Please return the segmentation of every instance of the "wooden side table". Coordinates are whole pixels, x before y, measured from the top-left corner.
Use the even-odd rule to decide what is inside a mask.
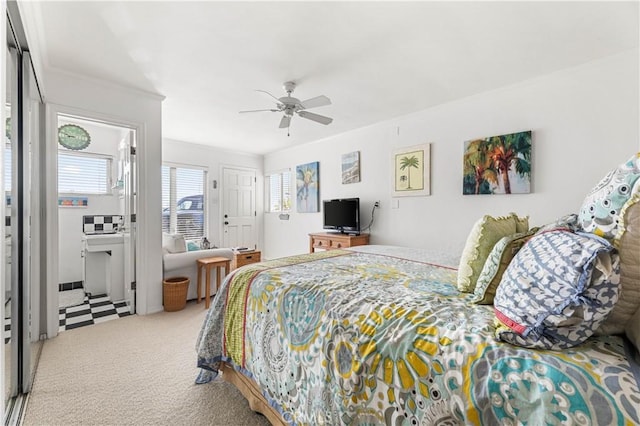
[[[202,280],[201,275],[201,271],[204,267],[206,275],[205,300],[205,309],[209,309],[210,301],[211,277],[210,272],[212,268],[216,267],[216,293],[220,286],[221,274],[220,268],[225,267],[225,275],[230,272],[230,260],[224,257],[211,257],[207,258],[197,259],[197,272],[198,276],[197,281],[197,303],[199,303],[201,298],[201,284]]]
[[[261,260],[261,251],[257,250],[251,250],[253,251],[234,252],[233,256],[233,260],[231,264],[232,271],[242,266],[262,261]]]

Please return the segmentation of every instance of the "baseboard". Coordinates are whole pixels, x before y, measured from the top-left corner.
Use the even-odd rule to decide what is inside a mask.
[[[150,307],[146,313],[147,314],[141,314],[137,312],[136,313],[141,315],[145,315],[157,313],[163,311],[164,311],[164,309],[163,305],[159,305],[161,306],[156,306]]]
[[[66,291],[75,289],[79,289],[83,288],[83,281],[75,281],[73,282],[59,283],[59,291]]]

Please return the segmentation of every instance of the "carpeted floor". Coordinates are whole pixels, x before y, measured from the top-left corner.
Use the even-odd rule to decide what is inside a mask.
[[[184,310],[176,312],[166,312],[145,316],[132,316],[64,332],[55,338],[45,342],[23,423],[30,425],[269,425],[268,421],[262,416],[251,411],[244,397],[231,385],[219,380],[203,385],[193,384],[198,372],[196,365],[195,341],[206,313],[203,303],[189,302]]]

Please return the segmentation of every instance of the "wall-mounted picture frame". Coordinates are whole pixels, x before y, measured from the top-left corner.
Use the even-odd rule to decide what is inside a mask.
[[[463,195],[498,194],[517,194],[530,193],[531,187],[532,131],[520,132],[471,140],[464,142],[463,168]]]
[[[392,157],[393,182],[392,197],[415,196],[425,196],[430,195],[430,143],[424,144],[394,149]]]
[[[341,160],[342,184],[348,184],[360,182],[360,151],[355,151],[345,154],[343,154]]]
[[[63,196],[58,198],[58,207],[88,207],[88,197]]]
[[[319,187],[320,183],[319,176],[319,162],[312,162],[305,164],[296,166],[296,198],[297,212],[302,213],[312,213],[319,212]]]

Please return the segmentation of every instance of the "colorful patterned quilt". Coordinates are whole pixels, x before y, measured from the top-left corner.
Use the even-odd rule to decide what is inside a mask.
[[[625,425],[640,424],[639,360],[630,361],[629,349],[620,337],[592,338],[580,346],[561,352],[525,349],[495,340],[493,307],[469,303],[474,296],[456,291],[456,269],[435,265],[406,250],[383,246],[369,246],[365,248],[315,253],[248,265],[233,272],[218,292],[197,340],[198,367],[215,372],[223,360],[257,382],[267,400],[293,425],[375,425],[536,424]]]

